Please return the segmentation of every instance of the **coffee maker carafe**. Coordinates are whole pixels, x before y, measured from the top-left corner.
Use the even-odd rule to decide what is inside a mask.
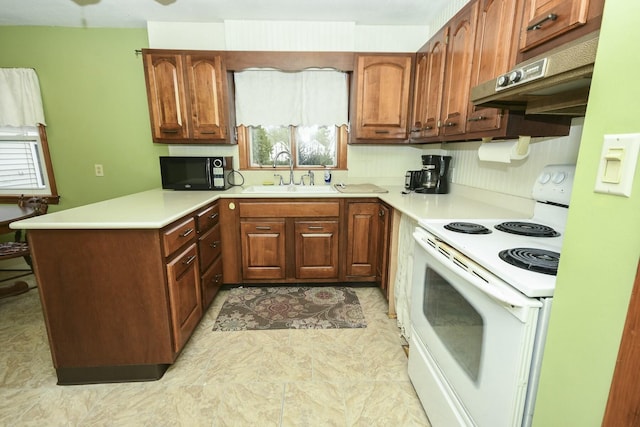
[[[448,172],[451,159],[451,156],[429,155],[422,155],[422,162],[423,166],[422,171],[422,177],[421,186],[414,191],[422,193],[427,193],[444,194],[449,192],[448,179]]]

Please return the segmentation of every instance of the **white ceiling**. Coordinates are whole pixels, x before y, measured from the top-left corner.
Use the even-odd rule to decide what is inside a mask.
[[[222,22],[226,20],[314,21],[354,22],[359,25],[428,25],[434,17],[438,16],[449,0],[0,0],[0,25],[23,25],[80,27],[145,28],[148,21],[169,22]]]

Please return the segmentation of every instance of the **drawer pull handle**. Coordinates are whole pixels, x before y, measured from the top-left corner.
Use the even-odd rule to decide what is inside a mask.
[[[183,233],[179,235],[182,237],[186,237],[190,235],[192,232],[193,234],[194,229],[192,228],[188,229]]]
[[[180,131],[177,129],[162,129],[161,127],[160,131],[163,133],[174,134],[176,134]]]
[[[391,132],[387,130],[375,130],[374,133],[377,134],[388,134]]]
[[[209,246],[212,248],[217,248],[220,243],[220,241],[216,241],[212,242]]]
[[[188,265],[192,263],[196,258],[196,257],[197,256],[193,255],[191,256],[190,256],[186,259],[181,262],[185,265]]]
[[[269,226],[255,226],[256,230],[271,230],[271,227]]]
[[[427,126],[423,127],[423,130],[431,130],[434,128],[431,126]]]
[[[200,134],[215,134],[218,132],[214,130],[206,130],[204,131],[200,131]]]
[[[440,127],[453,127],[457,125],[457,123],[453,122],[446,122]]]
[[[212,220],[216,219],[219,215],[219,213],[216,213],[212,214],[209,218]]]
[[[527,26],[527,31],[538,30],[542,28],[542,24],[543,24],[547,21],[555,21],[558,17],[558,15],[554,13],[551,13],[536,23],[533,24],[528,27]]]
[[[216,274],[214,278],[214,283],[219,283],[221,278],[222,278],[222,274]]]
[[[313,230],[323,230],[324,227],[322,226],[308,226],[308,229]]]
[[[477,117],[472,117],[467,120],[470,122],[475,122],[482,121],[487,119],[487,117],[481,115]]]

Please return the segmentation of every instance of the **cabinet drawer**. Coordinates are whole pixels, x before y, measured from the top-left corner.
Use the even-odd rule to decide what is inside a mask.
[[[521,51],[525,51],[559,36],[587,23],[589,4],[589,0],[552,0],[548,1],[530,0],[525,7],[525,16],[523,21],[522,40]]]
[[[217,203],[216,204],[205,209],[199,212],[196,216],[197,225],[197,229],[200,234],[204,233],[215,225],[219,223],[219,207]]]
[[[222,258],[218,258],[203,275],[201,280],[203,300],[203,308],[207,308],[209,306],[222,285],[223,279]]]
[[[221,243],[220,228],[217,224],[213,229],[209,230],[204,236],[200,237],[198,244],[199,247],[201,271],[205,271],[211,264],[221,253]]]
[[[195,227],[196,225],[194,218],[188,218],[182,222],[176,223],[168,227],[165,230],[162,238],[165,257],[168,257],[181,247],[190,242],[196,237]]]
[[[175,259],[168,264],[169,272],[171,279],[176,279],[182,276],[189,269],[193,266],[197,264],[197,252],[196,247],[197,246],[193,245],[182,253]]]
[[[259,202],[246,202],[240,203],[239,214],[241,218],[268,218],[315,217],[339,217],[340,205],[338,201],[332,201],[330,202],[273,202],[269,203]]]

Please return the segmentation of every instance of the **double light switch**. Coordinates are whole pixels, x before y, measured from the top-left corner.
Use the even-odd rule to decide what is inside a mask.
[[[616,135],[605,135],[595,187],[595,192],[611,194],[630,197],[631,193],[638,156],[640,149],[640,134],[620,134]]]

